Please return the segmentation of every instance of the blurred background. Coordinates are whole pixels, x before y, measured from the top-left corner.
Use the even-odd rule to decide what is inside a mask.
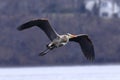
[[[2,67],[7,66],[5,67],[12,66],[45,66],[66,65],[88,65],[107,64],[119,64],[120,62],[120,25],[120,6],[120,1],[118,0],[55,0],[4,0],[0,0],[0,66]],[[44,18],[48,19],[52,27],[54,27],[56,31],[60,34],[70,33],[75,34],[88,34],[91,39],[93,42],[95,49],[95,54],[96,58],[93,62],[86,60],[86,59],[81,51],[79,44],[75,43],[70,43],[63,47],[58,48],[50,52],[46,55],[42,57],[38,56],[39,53],[46,48],[46,43],[47,45],[50,41],[43,31],[38,28],[39,27],[35,27],[19,32],[16,28],[22,24],[30,20],[36,19],[40,19],[38,18]]]

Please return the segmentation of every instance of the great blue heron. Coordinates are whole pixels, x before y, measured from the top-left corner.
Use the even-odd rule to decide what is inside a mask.
[[[65,45],[70,41],[78,42],[80,44],[82,51],[87,59],[90,60],[94,60],[95,57],[93,44],[92,43],[88,36],[88,35],[85,34],[75,35],[68,33],[63,35],[59,35],[51,26],[48,21],[49,20],[43,19],[38,19],[36,20],[32,20],[25,23],[18,27],[17,29],[21,31],[22,30],[33,27],[33,26],[37,26],[44,31],[51,41],[48,45],[47,43],[47,49],[40,53],[39,56],[42,56],[49,52],[49,51],[55,49],[53,48],[57,48]]]

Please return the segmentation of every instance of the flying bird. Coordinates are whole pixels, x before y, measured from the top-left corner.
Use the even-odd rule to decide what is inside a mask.
[[[68,33],[61,35],[58,34],[53,27],[52,28],[48,20],[46,19],[38,19],[36,20],[32,20],[27,22],[23,24],[17,28],[20,32],[21,31],[25,29],[30,28],[34,26],[36,26],[43,30],[48,37],[51,41],[50,43],[46,45],[47,49],[43,51],[38,55],[41,56],[42,56],[48,53],[49,51],[54,49],[65,45],[70,41],[76,42],[80,44],[82,51],[85,57],[89,60],[93,60],[95,59],[94,48],[92,42],[88,36],[87,34],[83,34],[75,35]]]

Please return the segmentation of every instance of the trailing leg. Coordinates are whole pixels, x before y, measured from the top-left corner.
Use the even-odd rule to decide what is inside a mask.
[[[39,55],[39,56],[43,56],[49,52],[51,50],[47,48],[46,50],[42,51]]]
[[[52,44],[53,45],[49,44],[45,47],[47,47],[47,49],[43,51],[39,54],[39,56],[43,56],[49,52],[49,51],[54,49],[56,47]]]

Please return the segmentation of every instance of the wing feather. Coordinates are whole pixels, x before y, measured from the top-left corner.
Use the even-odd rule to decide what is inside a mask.
[[[33,27],[34,26],[36,26],[43,30],[49,38],[51,40],[55,39],[58,35],[56,32],[51,26],[48,21],[48,20],[43,19],[40,19],[36,20],[32,20],[25,23],[18,27],[17,29],[21,31],[22,30]]]
[[[79,43],[83,52],[85,56],[88,60],[94,60],[95,59],[94,48],[91,40],[89,39],[87,35],[79,35],[75,37],[70,39],[70,41],[74,41]]]

